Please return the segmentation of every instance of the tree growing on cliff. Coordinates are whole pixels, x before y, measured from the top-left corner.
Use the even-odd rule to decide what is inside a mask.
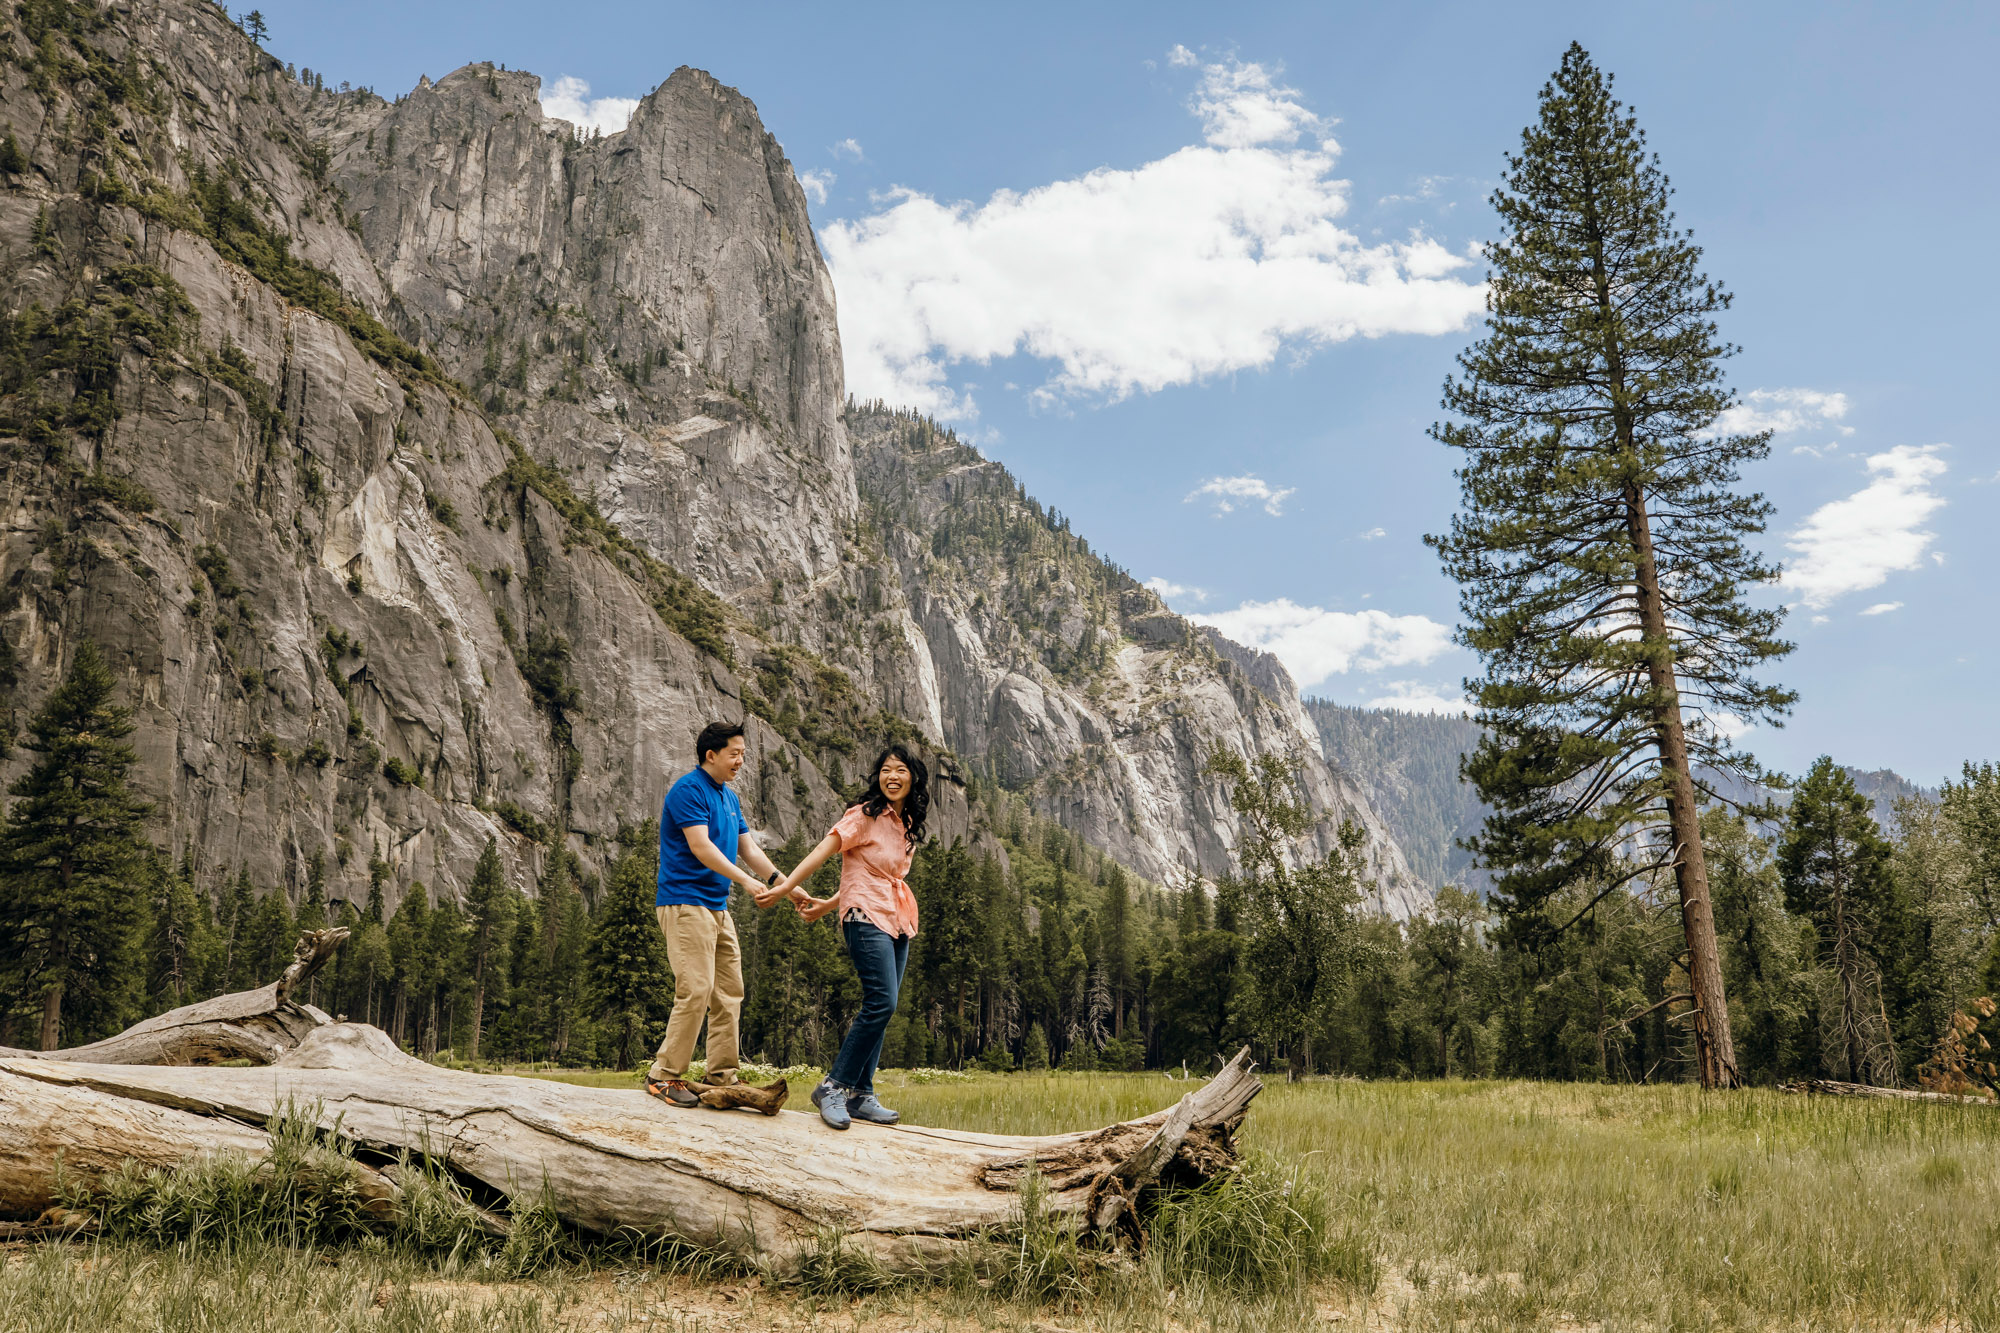
[[[146,910],[145,872],[150,849],[140,833],[148,808],[126,785],[136,752],[125,740],[132,732],[131,710],[114,702],[114,680],[94,642],[81,642],[69,672],[30,721],[27,748],[42,757],[8,789],[14,800],[0,829],[0,970],[21,993],[39,993],[42,1008],[40,1046],[56,1050],[66,1021],[84,1031],[115,1027],[137,995],[142,972],[139,936]]]
[[[1595,880],[1601,893],[1672,868],[1687,945],[1697,1072],[1704,1087],[1738,1082],[1698,823],[1708,772],[1760,772],[1728,739],[1735,722],[1778,722],[1795,696],[1752,675],[1791,647],[1777,637],[1782,612],[1749,606],[1743,590],[1777,576],[1746,543],[1772,511],[1761,496],[1738,491],[1740,465],[1768,453],[1768,434],[1735,435],[1721,417],[1734,401],[1719,364],[1736,349],[1719,340],[1715,319],[1731,298],[1698,270],[1701,251],[1674,223],[1668,184],[1639,129],[1584,50],[1573,43],[1540,99],[1540,112],[1492,199],[1508,233],[1491,248],[1486,336],[1461,356],[1442,403],[1455,419],[1432,428],[1433,438],[1464,453],[1461,508],[1447,536],[1428,538],[1461,588],[1461,641],[1480,655],[1486,675],[1470,683],[1487,736],[1463,767],[1493,811],[1472,847],[1498,875],[1498,900],[1517,936],[1544,937],[1569,925],[1550,902],[1565,886]]]

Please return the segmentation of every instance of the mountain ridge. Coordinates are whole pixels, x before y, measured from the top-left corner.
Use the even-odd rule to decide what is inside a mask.
[[[649,817],[702,720],[745,716],[752,754],[739,785],[756,824],[777,839],[831,817],[870,745],[897,735],[931,746],[942,773],[935,823],[944,837],[979,837],[963,784],[982,769],[1149,875],[1226,872],[1237,828],[1220,785],[1202,772],[1209,747],[1304,753],[1303,788],[1321,813],[1372,820],[1383,907],[1406,913],[1420,898],[1363,790],[1328,769],[1297,701],[1270,701],[1147,592],[1124,588],[1085,547],[1009,617],[979,619],[974,572],[893,520],[882,475],[865,502],[842,385],[833,293],[795,174],[746,97],[684,67],[648,95],[624,134],[585,140],[540,113],[535,76],[470,64],[395,101],[307,86],[205,2],[44,7],[1,39],[0,118],[23,150],[0,195],[10,356],[0,630],[17,667],[3,702],[19,722],[85,635],[101,642],[137,712],[138,773],[164,839],[207,879],[244,873],[296,895],[323,866],[329,897],[360,901],[373,884],[456,893],[489,836],[523,888],[536,878],[547,829],[596,867],[628,824]],[[935,541],[955,484],[912,471],[913,522]],[[1062,598],[1087,585],[1104,593],[1088,618],[1068,616]],[[1147,711],[1147,689],[1187,706]],[[871,465],[899,456],[871,434]]]

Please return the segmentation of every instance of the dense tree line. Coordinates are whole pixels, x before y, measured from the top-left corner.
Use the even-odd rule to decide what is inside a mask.
[[[973,784],[979,841],[924,845],[909,878],[923,914],[900,1010],[886,1038],[886,1063],[995,1069],[1203,1067],[1242,1041],[1273,1068],[1374,1077],[1487,1076],[1659,1081],[1694,1077],[1685,948],[1670,873],[1609,888],[1584,880],[1551,894],[1543,909],[1566,931],[1506,930],[1481,896],[1446,886],[1427,915],[1404,923],[1364,913],[1360,830],[1347,826],[1331,856],[1301,857],[1313,824],[1285,760],[1216,755],[1209,770],[1228,787],[1245,831],[1233,876],[1148,885],[991,782]],[[100,657],[87,647],[27,727],[35,764],[16,782],[0,841],[0,1045],[77,1045],[179,1004],[264,983],[281,971],[299,929],[345,923],[354,934],[306,997],[326,1010],[375,1024],[423,1056],[631,1068],[660,1038],[674,989],[652,907],[657,850],[651,823],[627,828],[601,880],[560,847],[545,847],[534,895],[510,887],[490,844],[461,902],[408,883],[391,911],[391,867],[375,858],[364,903],[327,902],[317,862],[298,901],[239,875],[202,877],[139,837],[146,808],[126,788],[130,723]],[[1741,1073],[1753,1083],[1808,1076],[1939,1086],[1993,1085],[1994,1018],[1978,999],[2000,993],[2000,765],[1971,765],[1935,799],[1903,798],[1886,833],[1848,775],[1825,758],[1796,786],[1782,819],[1760,825],[1711,806],[1703,825]],[[853,972],[830,925],[736,904],[746,961],[745,1050],[777,1065],[826,1063],[860,1000]],[[793,865],[812,841],[805,829],[774,858]],[[830,893],[838,870],[829,865],[809,888]]]

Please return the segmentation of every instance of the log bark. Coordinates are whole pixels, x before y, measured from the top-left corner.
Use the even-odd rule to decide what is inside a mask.
[[[1197,1181],[1234,1165],[1233,1134],[1262,1084],[1248,1071],[1247,1051],[1169,1111],[1093,1131],[1042,1137],[987,1135],[922,1127],[857,1125],[845,1134],[830,1131],[813,1114],[677,1109],[632,1090],[583,1088],[549,1081],[443,1070],[402,1053],[379,1028],[329,1023],[269,1066],[208,1068],[90,1064],[73,1061],[0,1058],[0,1212],[32,1217],[53,1200],[56,1155],[72,1170],[100,1169],[124,1156],[163,1166],[221,1148],[258,1153],[262,1126],[287,1107],[352,1142],[363,1159],[385,1162],[404,1152],[426,1157],[518,1204],[547,1200],[565,1221],[604,1235],[626,1229],[726,1248],[786,1271],[834,1232],[845,1246],[895,1270],[933,1263],[1017,1219],[1020,1184],[1032,1169],[1048,1182],[1050,1209],[1078,1216],[1088,1230],[1131,1236],[1139,1193],[1170,1174]]]
[[[310,1115],[323,1131],[354,1143],[369,1197],[392,1209],[397,1192],[390,1164],[405,1153],[477,1182],[515,1206],[547,1201],[564,1220],[592,1233],[638,1232],[723,1248],[785,1273],[836,1234],[843,1248],[896,1271],[935,1263],[1018,1221],[1021,1185],[1033,1172],[1046,1182],[1048,1206],[1114,1246],[1141,1242],[1139,1199],[1161,1183],[1195,1183],[1234,1168],[1236,1132],[1260,1086],[1245,1051],[1172,1108],[1129,1122],[1071,1134],[1031,1137],[859,1123],[845,1133],[832,1132],[811,1112],[670,1107],[638,1090],[586,1088],[544,1080],[441,1069],[405,1054],[379,1028],[333,1021],[286,995],[339,940],[301,941],[299,971],[266,988],[178,1010],[90,1048],[0,1056],[0,1215],[25,1221],[43,1216],[56,1200],[56,1170],[94,1176],[128,1159],[163,1168],[223,1150],[261,1156],[270,1150],[264,1127],[281,1112]],[[191,1067],[223,1050],[271,1061],[259,1067]]]
[[[1780,1092],[1815,1094],[1937,1103],[1978,1105],[1988,1107],[2000,1106],[2000,1100],[1985,1096],[1942,1093],[1921,1090],[1888,1088],[1850,1082],[1810,1079],[1778,1086]]]
[[[212,1065],[239,1058],[266,1065],[297,1046],[307,1035],[332,1020],[324,1012],[290,997],[326,963],[350,933],[344,926],[302,933],[291,963],[280,978],[256,990],[233,993],[169,1011],[104,1040],[80,1047],[35,1052],[0,1047],[0,1056],[12,1059],[33,1059],[113,1065]]]

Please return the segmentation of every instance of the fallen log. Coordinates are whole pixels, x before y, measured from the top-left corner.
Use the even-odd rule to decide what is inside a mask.
[[[546,1203],[567,1223],[599,1235],[628,1231],[719,1247],[783,1274],[836,1236],[843,1248],[896,1272],[933,1264],[1019,1221],[1021,1186],[1033,1175],[1046,1182],[1046,1206],[1114,1247],[1142,1240],[1138,1219],[1143,1193],[1163,1183],[1196,1183],[1234,1168],[1234,1135],[1261,1087],[1244,1051],[1172,1108],[1132,1121],[1072,1134],[1026,1137],[858,1123],[845,1134],[829,1130],[811,1113],[671,1108],[641,1092],[442,1069],[407,1055],[372,1025],[338,1023],[289,999],[284,981],[175,1012],[90,1048],[0,1057],[0,1218],[42,1218],[57,1200],[57,1170],[88,1179],[129,1160],[165,1169],[214,1152],[269,1153],[268,1125],[284,1114],[309,1116],[323,1133],[351,1142],[370,1202],[393,1209],[397,1160],[411,1157],[477,1185],[516,1208]],[[260,1067],[191,1067],[222,1048],[270,1061]],[[302,965],[339,945],[334,939],[299,945]]]
[[[79,1047],[39,1052],[0,1047],[0,1056],[12,1059],[34,1059],[113,1065],[212,1065],[239,1058],[266,1065],[298,1045],[308,1034],[333,1020],[321,1010],[292,998],[299,987],[320,970],[350,933],[345,927],[304,932],[296,944],[293,961],[278,979],[263,987],[184,1006],[138,1024],[110,1038]]]
[[[1089,1231],[1133,1233],[1138,1193],[1162,1179],[1202,1180],[1234,1164],[1233,1135],[1261,1084],[1248,1072],[1247,1051],[1171,1110],[1094,1131],[1043,1137],[988,1135],[919,1127],[861,1125],[836,1134],[810,1114],[788,1110],[775,1116],[670,1107],[633,1090],[584,1088],[550,1081],[444,1070],[402,1053],[379,1028],[330,1023],[266,1068],[159,1067],[0,1059],[0,1212],[32,1217],[54,1200],[57,1153],[75,1171],[131,1156],[158,1166],[224,1147],[256,1152],[259,1128],[288,1110],[353,1143],[361,1159],[385,1162],[410,1153],[483,1185],[517,1206],[546,1202],[567,1222],[601,1235],[629,1230],[723,1248],[786,1272],[829,1237],[895,1271],[923,1266],[1018,1219],[1020,1185],[1032,1171],[1046,1180],[1050,1210],[1078,1216]]]
[[[2000,1102],[1989,1096],[1953,1094],[1911,1089],[1896,1089],[1842,1081],[1809,1079],[1777,1085],[1780,1092],[1796,1094],[1814,1094],[1952,1104],[1970,1104],[1991,1107],[2000,1106]]]

